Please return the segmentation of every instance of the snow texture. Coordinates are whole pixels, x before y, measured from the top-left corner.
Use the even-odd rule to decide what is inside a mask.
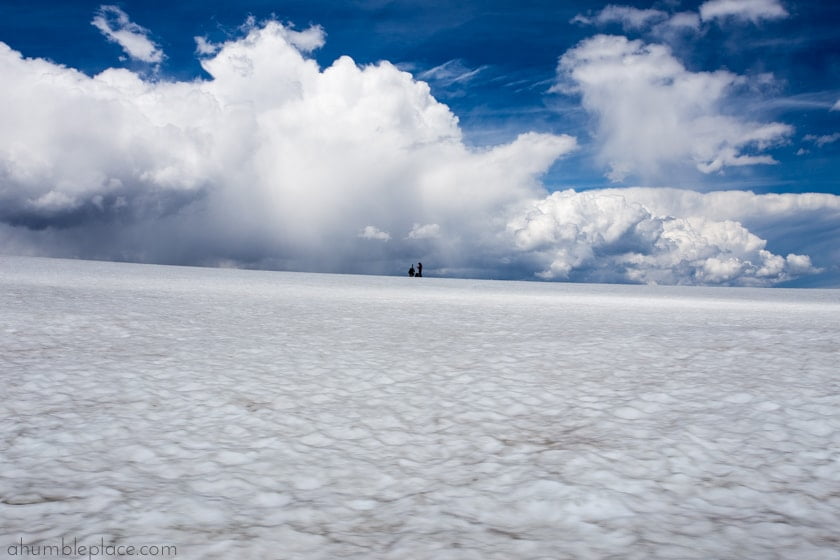
[[[303,274],[0,257],[0,419],[0,544],[60,542],[61,537],[90,542],[177,544],[178,558],[373,559],[840,558],[840,378],[837,373],[840,291],[581,285]]]

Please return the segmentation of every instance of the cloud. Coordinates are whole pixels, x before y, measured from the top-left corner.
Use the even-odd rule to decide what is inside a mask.
[[[144,62],[158,64],[162,62],[165,56],[162,50],[149,37],[149,30],[131,22],[127,14],[117,6],[111,5],[101,5],[91,23],[101,31],[110,41],[118,44],[130,58]]]
[[[828,135],[808,135],[804,136],[803,140],[815,143],[819,147],[823,147],[828,144],[836,142],[840,139],[840,133],[835,133]]]
[[[620,23],[625,30],[637,30],[645,28],[656,22],[660,22],[668,18],[668,13],[655,9],[641,9],[629,6],[611,4],[602,9],[598,14],[593,17],[589,17],[581,15],[577,15],[571,22],[603,26],[612,23]]]
[[[486,65],[475,68],[467,67],[462,59],[454,59],[419,73],[417,77],[429,83],[433,88],[437,95],[449,98],[460,97],[467,94],[468,86],[482,73],[490,67]]]
[[[465,147],[455,115],[431,96],[429,86],[387,62],[361,67],[345,56],[323,69],[303,54],[324,39],[320,27],[298,32],[273,21],[250,28],[244,37],[222,44],[216,54],[201,61],[211,79],[185,82],[148,81],[126,69],[110,69],[94,77],[38,59],[26,59],[5,45],[0,46],[0,74],[6,86],[0,92],[0,217],[5,245],[28,252],[32,246],[53,255],[201,264],[235,261],[243,265],[316,270],[402,271],[403,265],[393,260],[402,251],[415,257],[416,243],[422,236],[425,249],[457,263],[480,268],[484,252],[469,256],[477,244],[492,244],[496,239],[492,224],[503,224],[508,205],[544,192],[538,178],[561,156],[576,148],[572,137],[527,132],[509,144],[479,149]],[[394,237],[380,255],[368,239],[386,231]],[[415,230],[414,224],[436,224],[442,233],[436,238],[432,226]]]
[[[671,14],[657,9],[641,9],[630,6],[610,4],[604,8],[594,16],[577,15],[570,22],[601,27],[616,23],[620,24],[625,32],[651,31],[656,36],[665,37],[689,30],[696,32],[700,30],[700,18],[697,13],[688,11]]]
[[[696,32],[701,31],[701,22],[726,20],[745,21],[757,24],[764,20],[782,19],[788,17],[788,13],[778,0],[709,0],[700,6],[699,12],[687,11],[671,13],[655,8],[642,9],[632,6],[610,4],[593,16],[578,14],[570,22],[575,23],[602,27],[612,24],[620,24],[625,32],[651,31],[656,37],[664,37],[689,30]]]
[[[434,239],[440,237],[440,226],[437,224],[427,224],[421,225],[415,223],[408,235],[408,239]]]
[[[454,59],[420,73],[418,77],[423,80],[433,80],[444,85],[449,85],[458,84],[470,81],[488,67],[484,66],[475,68],[470,68],[464,65],[463,61],[459,59]]]
[[[605,189],[600,192],[606,195],[621,195],[648,208],[652,214],[663,216],[703,216],[712,220],[733,220],[753,224],[760,219],[785,221],[804,214],[809,215],[823,213],[832,218],[840,218],[840,196],[825,193],[779,194],[756,194],[750,191],[719,191],[706,193],[670,188],[658,188],[631,187],[619,189]]]
[[[358,237],[373,240],[388,241],[392,238],[389,233],[382,231],[377,228],[373,226],[366,226],[358,235]]]
[[[676,59],[667,46],[633,41],[621,36],[599,35],[583,41],[561,56],[558,68],[559,81],[552,91],[581,94],[583,107],[594,116],[601,162],[609,167],[608,177],[617,182],[634,176],[649,180],[660,180],[687,163],[705,174],[721,171],[726,167],[777,163],[761,151],[784,142],[794,129],[784,123],[759,123],[737,117],[724,107],[731,91],[746,83],[746,79],[727,71],[707,72],[690,72]]]
[[[840,100],[839,100],[837,101],[836,101],[830,110],[832,111],[836,111],[840,110]]]
[[[745,20],[756,24],[763,20],[783,19],[789,16],[787,11],[778,0],[709,0],[701,5],[699,10],[701,19],[705,21],[730,18],[738,20]]]
[[[637,282],[767,285],[816,271],[823,261],[808,263],[814,247],[820,260],[836,256],[836,197],[785,199],[782,212],[768,199],[699,199],[645,189],[618,196],[612,191],[548,193],[540,179],[557,160],[577,148],[570,136],[528,132],[505,144],[472,149],[464,144],[456,115],[432,96],[428,85],[387,62],[362,67],[342,56],[323,69],[305,54],[325,38],[320,27],[297,32],[274,21],[248,27],[242,37],[226,42],[200,61],[210,78],[183,82],[151,80],[127,69],[110,69],[93,77],[42,59],[29,59],[0,42],[0,199],[0,250],[8,253],[197,265],[229,265],[296,270],[403,274],[408,262],[424,261],[429,274]],[[773,140],[773,133],[744,126],[743,134],[756,144]],[[755,209],[754,215],[717,216],[729,206]],[[789,233],[773,239],[759,231]]]
[[[604,194],[619,194],[642,205],[656,216],[691,217],[702,217],[711,221],[735,221],[767,241],[767,247],[781,254],[806,252],[813,257],[814,266],[825,268],[829,276],[837,274],[840,255],[840,196],[825,193],[779,194],[755,194],[749,191],[724,191],[704,193],[666,188],[654,189],[639,187],[637,188],[604,190]],[[827,284],[836,287],[840,286],[836,277]]]
[[[220,46],[209,41],[206,37],[196,36],[194,40],[196,44],[196,48],[195,52],[199,55],[206,56],[215,54],[219,50]]]
[[[700,27],[700,19],[697,13],[691,12],[678,12],[680,13],[673,14],[667,21],[662,24],[664,27],[676,30],[683,29],[690,29],[694,31],[699,31]]]
[[[753,219],[775,213],[777,223],[785,213],[788,219],[800,215],[806,208],[830,222],[840,217],[840,198],[832,195],[760,195],[742,192],[721,192],[705,194],[673,189],[636,188],[632,189],[609,189],[581,192],[570,190],[552,193],[510,221],[507,226],[519,249],[528,255],[541,269],[537,274],[540,278],[585,281],[631,282],[681,284],[764,286],[820,271],[807,255],[789,253],[785,257],[767,250],[768,242],[748,230],[738,219]]]

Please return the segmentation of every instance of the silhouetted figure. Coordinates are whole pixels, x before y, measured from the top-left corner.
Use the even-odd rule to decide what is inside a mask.
[[[409,277],[415,277],[416,274],[415,273],[414,265],[412,264],[408,272]]]
[[[418,277],[422,277],[422,272],[423,266],[421,262],[418,262],[418,269],[416,275]]]

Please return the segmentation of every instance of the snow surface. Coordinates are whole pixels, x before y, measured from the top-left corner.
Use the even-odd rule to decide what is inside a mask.
[[[0,419],[0,551],[15,542],[53,544],[63,537],[83,543],[175,544],[180,558],[373,559],[840,558],[840,291],[581,285],[301,274],[0,257]]]

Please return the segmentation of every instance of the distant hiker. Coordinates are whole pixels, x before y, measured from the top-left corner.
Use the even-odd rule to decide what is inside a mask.
[[[423,266],[421,262],[418,262],[418,269],[416,275],[418,277],[422,277],[422,272]]]
[[[408,272],[409,277],[415,277],[415,271],[413,263],[412,264]]]

